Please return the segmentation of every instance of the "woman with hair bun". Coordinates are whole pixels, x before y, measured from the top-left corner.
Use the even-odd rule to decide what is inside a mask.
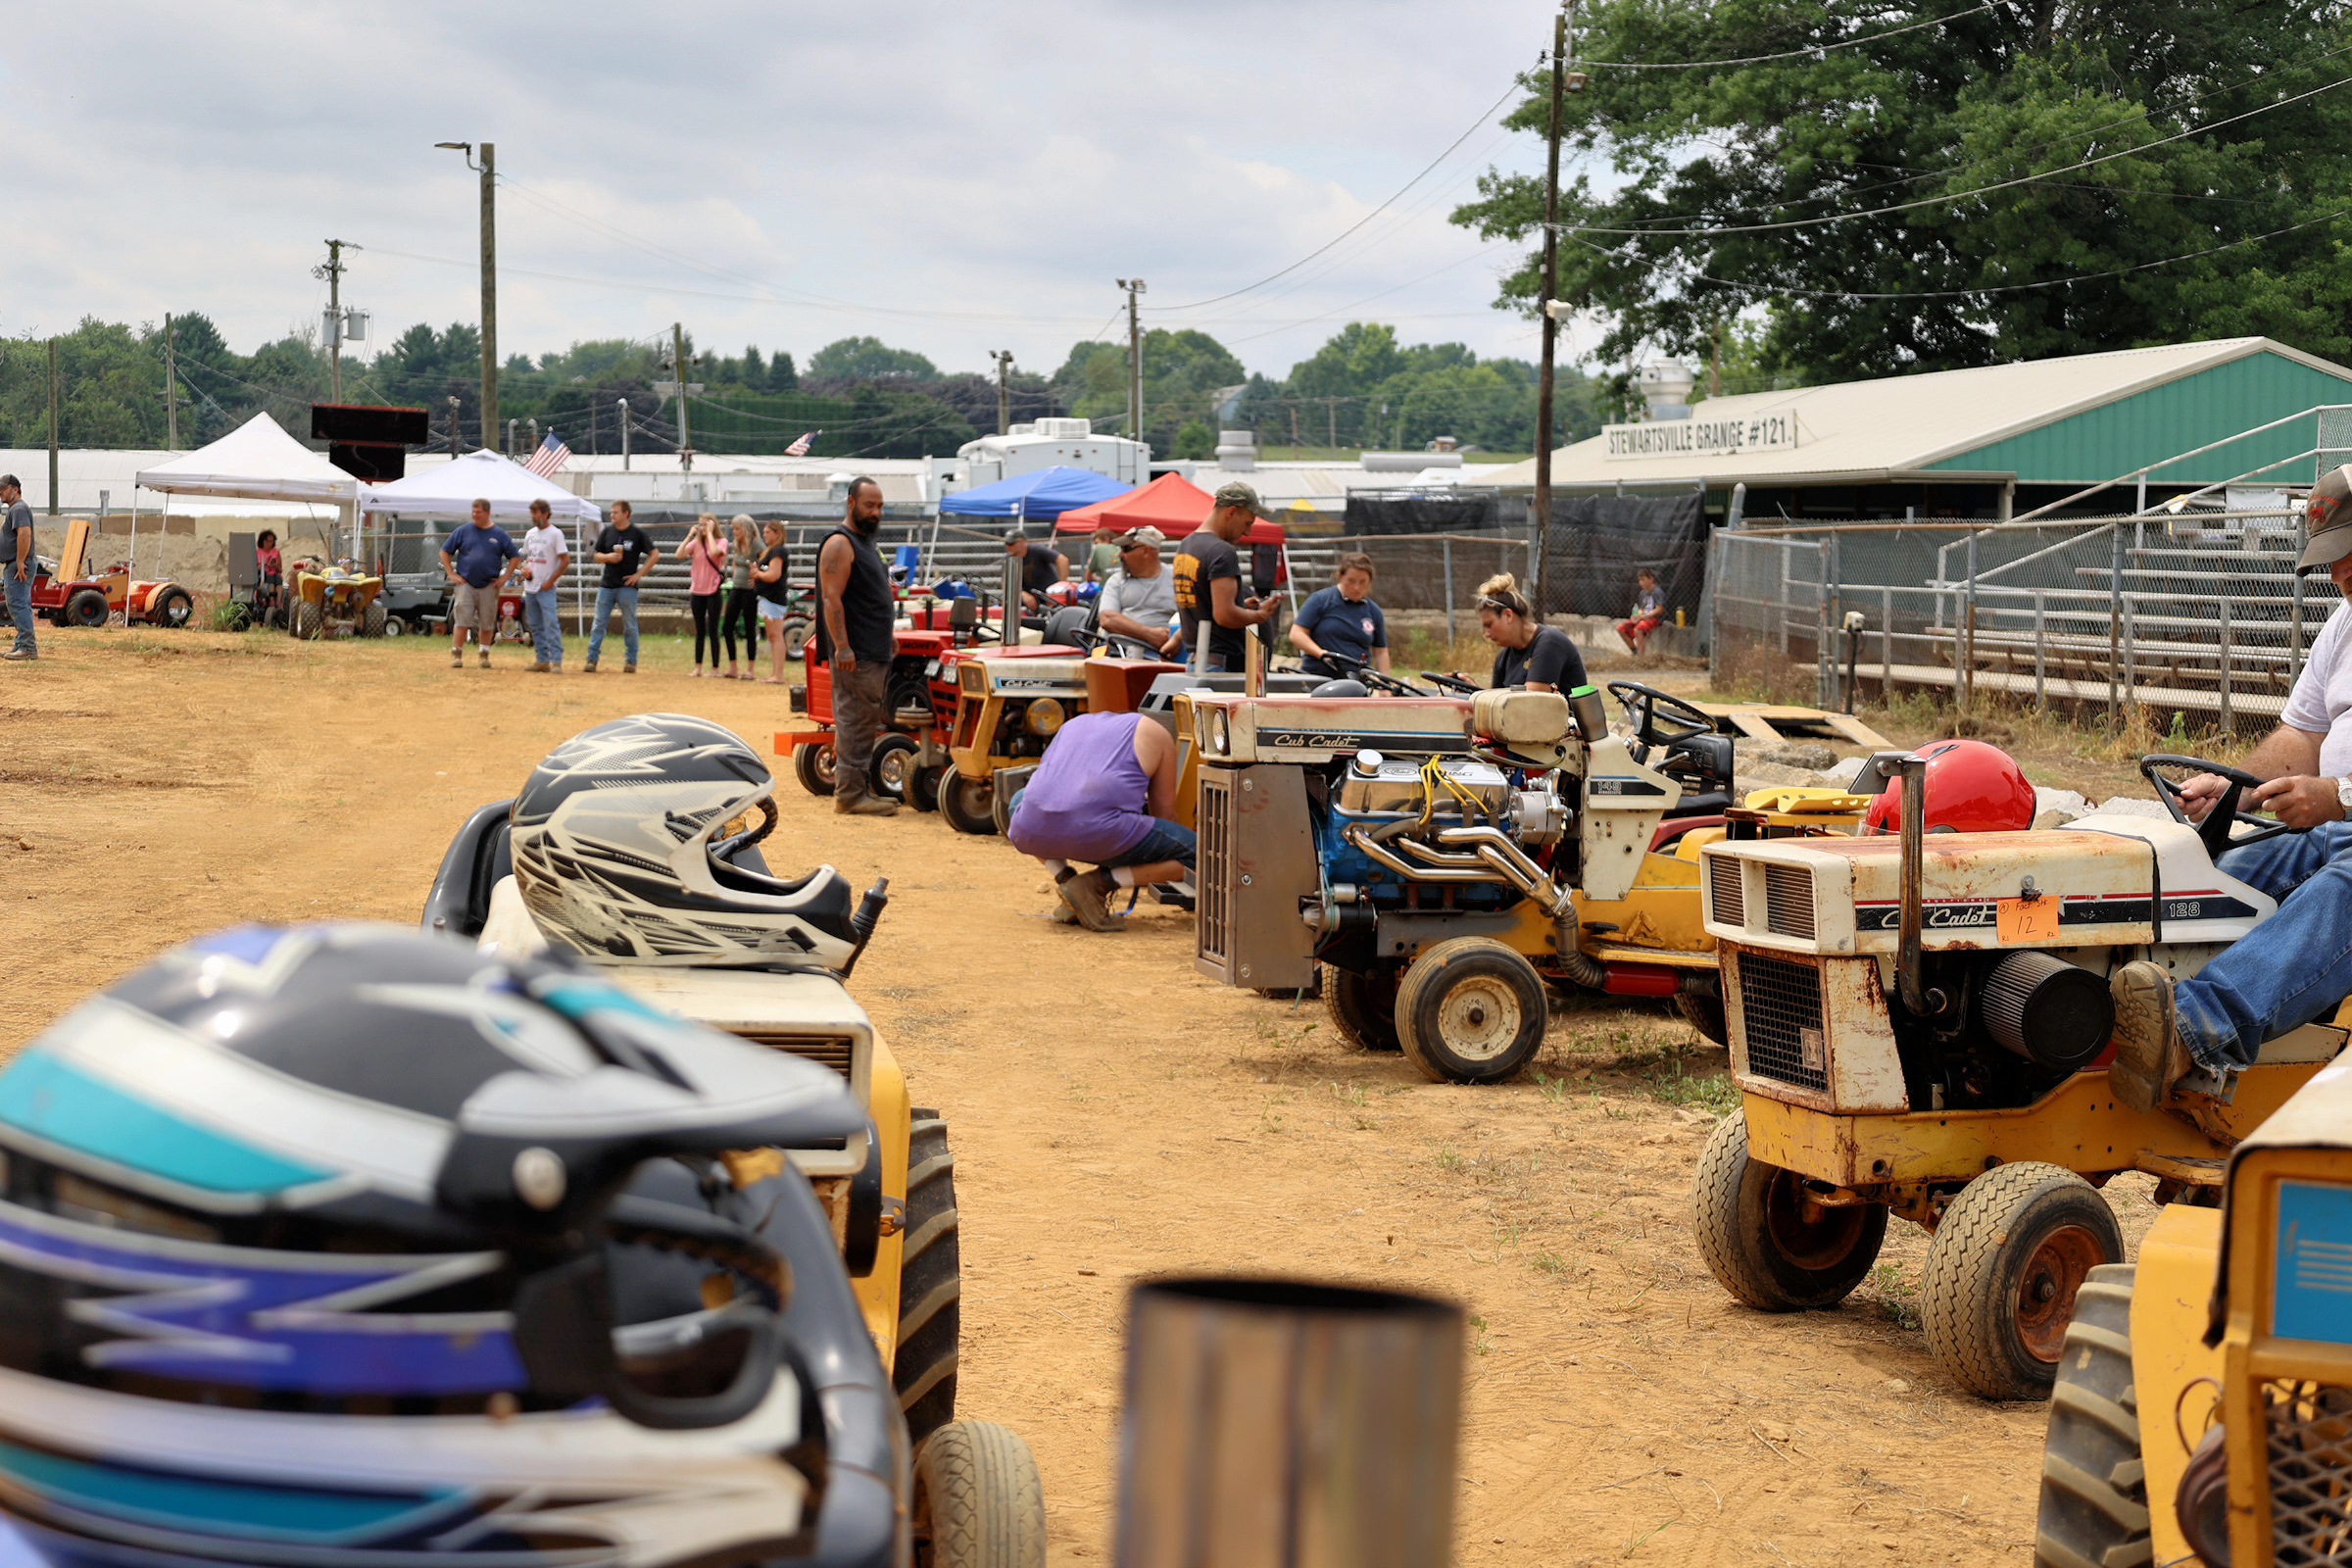
[[[1500,573],[1480,584],[1476,606],[1485,637],[1498,647],[1489,682],[1493,688],[1518,687],[1539,692],[1572,692],[1589,683],[1580,653],[1564,631],[1539,622],[1530,604],[1511,573]]]

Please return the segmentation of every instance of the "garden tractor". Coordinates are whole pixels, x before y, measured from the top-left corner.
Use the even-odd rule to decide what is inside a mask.
[[[822,1148],[746,1151],[726,1157],[738,1186],[795,1169],[808,1182],[827,1219],[859,1314],[893,1387],[914,1461],[915,1568],[1044,1568],[1042,1500],[1034,1461],[1018,1436],[993,1424],[956,1419],[960,1332],[960,1255],[955,1172],[946,1120],[938,1110],[913,1105],[905,1071],[840,974],[828,969],[664,968],[612,964],[600,972],[648,1004],[826,1066],[841,1075],[869,1116],[863,1134]],[[448,850],[424,909],[424,928],[474,941],[487,950],[536,956],[548,948],[512,876],[510,818],[514,802],[503,800],[473,812]],[[977,1555],[942,1549],[948,1536],[969,1537],[979,1524],[997,1544]],[[868,894],[859,918],[868,937],[881,912],[886,882]],[[753,842],[733,852],[732,862],[763,876],[768,870]]]
[[[2220,1188],[2221,1206],[2168,1205],[2140,1244],[2137,1263],[2096,1267],[2081,1290],[2056,1375],[2043,1452],[2034,1560],[2038,1568],[2190,1562],[2257,1568],[2352,1560],[2352,1073],[2332,1068],[2313,1077],[2232,1152]]]
[[[1896,754],[1873,761],[1881,779],[1901,779],[1901,832],[1887,836],[1715,843],[1699,850],[1706,930],[1720,945],[1732,1069],[1742,1108],[1720,1122],[1699,1162],[1693,1229],[1710,1271],[1740,1301],[1768,1312],[1836,1306],[1870,1273],[1891,1214],[1933,1233],[1919,1294],[1929,1348],[1956,1382],[1986,1398],[2039,1398],[2052,1387],[2079,1291],[2094,1269],[2123,1261],[2123,1238],[2098,1187],[2123,1170],[2153,1174],[2160,1202],[2215,1200],[2229,1152],[2338,1052],[2345,1031],[2311,1023],[2264,1046],[2256,1062],[2193,1115],[2129,1110],[2110,1088],[2113,967],[2147,958],[2184,979],[2277,909],[2276,902],[2215,867],[2223,849],[2285,829],[2236,809],[2251,776],[2193,759],[2151,757],[2141,766],[2175,820],[2097,812],[2058,828],[2028,832],[1922,833],[1925,762]],[[2189,824],[2173,774],[2200,771],[2229,778],[2228,793],[2200,826]]]
[[[193,615],[193,598],[187,589],[170,580],[133,580],[126,565],[119,564],[99,574],[87,570],[92,523],[85,517],[68,522],[64,554],[58,561],[37,558],[29,594],[33,612],[59,626],[89,627],[103,626],[120,613],[126,623],[177,628],[186,626]]]
[[[1231,985],[1277,993],[1320,986],[1338,1031],[1366,1050],[1401,1050],[1429,1077],[1458,1082],[1497,1082],[1521,1072],[1542,1045],[1548,1018],[1547,983],[1623,996],[1682,999],[1687,1014],[1707,1020],[1715,1004],[1715,945],[1700,927],[1697,863],[1676,842],[1725,830],[1735,744],[1675,697],[1628,681],[1610,686],[1633,722],[1629,738],[1609,734],[1601,695],[1494,690],[1463,696],[1263,697],[1189,694],[1200,777],[1197,968]],[[1801,791],[1741,815],[1747,832],[1811,833],[1849,829],[1867,802],[1838,790]]]
[[[297,639],[316,640],[341,635],[376,638],[386,634],[388,611],[378,598],[383,578],[366,574],[344,563],[320,569],[298,568],[289,584],[287,621],[289,634]]]

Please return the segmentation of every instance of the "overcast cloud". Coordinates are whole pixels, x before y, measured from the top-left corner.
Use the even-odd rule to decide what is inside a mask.
[[[650,337],[682,319],[703,347],[808,353],[845,334],[871,333],[954,369],[981,369],[996,347],[1049,372],[1078,338],[1110,334],[1121,275],[1148,279],[1148,323],[1211,330],[1253,369],[1279,375],[1348,319],[1393,320],[1408,341],[1462,340],[1482,355],[1534,356],[1534,326],[1490,305],[1510,255],[1445,221],[1485,166],[1536,167],[1539,147],[1479,118],[1546,42],[1550,10],[1540,0],[1284,0],[1274,3],[1042,0],[1016,7],[909,0],[831,6],[740,3],[334,6],[279,0],[14,6],[0,41],[0,333],[43,335],[88,316],[138,322],[182,310],[208,311],[240,351],[318,318],[325,287],[309,276],[328,236],[359,242],[344,297],[375,314],[376,347],[411,322],[475,318],[476,184],[442,140],[494,141],[500,170],[501,352],[546,352],[588,337]],[[1296,262],[1363,218],[1474,122],[1480,126],[1439,172],[1344,245],[1266,290],[1186,311]]]

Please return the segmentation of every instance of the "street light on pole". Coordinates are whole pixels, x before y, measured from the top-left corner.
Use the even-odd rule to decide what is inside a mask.
[[[498,426],[497,376],[495,225],[495,168],[494,143],[481,143],[479,164],[473,159],[474,144],[464,142],[439,142],[435,148],[462,151],[468,168],[480,175],[480,270],[481,426],[485,446]]]

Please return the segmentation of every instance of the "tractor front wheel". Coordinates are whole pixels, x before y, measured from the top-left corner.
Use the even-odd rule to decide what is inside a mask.
[[[2034,1399],[2049,1396],[2075,1311],[2077,1294],[2095,1267],[2122,1262],[2126,1251],[2114,1214],[2098,1192],[2081,1175],[2054,1164],[2023,1161],[1999,1166],[1972,1180],[1946,1207],[1928,1252],[1920,1290],[1928,1348],[1954,1378],[1972,1393],[1994,1399]]]
[[[1879,1204],[1823,1205],[1810,1197],[1797,1174],[1748,1158],[1745,1117],[1737,1111],[1720,1120],[1701,1154],[1693,1194],[1693,1228],[1703,1260],[1724,1289],[1744,1304],[1761,1311],[1782,1312],[1832,1307],[1842,1301],[1868,1274],[1883,1245],[1888,1213]]]
[[[150,602],[146,617],[153,625],[176,629],[188,626],[193,612],[192,596],[183,588],[172,587],[155,596]]]
[[[917,811],[936,811],[939,808],[938,799],[941,776],[945,769],[936,763],[915,767],[910,776],[906,800]]]
[[[2054,1385],[2042,1462],[2035,1543],[2035,1564],[2147,1563],[2153,1557],[2131,1338],[2131,1307],[2136,1276],[2133,1266],[2115,1264],[2093,1268],[2078,1293]]]
[[[64,609],[64,624],[79,628],[92,628],[105,625],[110,617],[110,608],[106,595],[97,589],[82,589],[71,594]]]
[[[954,1420],[960,1344],[960,1246],[953,1161],[944,1118],[934,1109],[912,1109],[899,1295],[900,1314],[892,1373],[912,1445],[918,1446]]]
[[[1021,1438],[1005,1427],[988,1422],[954,1422],[941,1428],[919,1446],[913,1462],[911,1521],[914,1568],[1044,1568],[1047,1555],[1042,1481],[1033,1455]]]
[[[1380,964],[1372,975],[1364,975],[1327,963],[1319,965],[1321,995],[1335,1030],[1354,1048],[1371,1053],[1395,1053],[1400,1050],[1396,1024],[1397,971],[1394,965]]]
[[[1422,953],[1404,972],[1398,987],[1395,1016],[1400,1049],[1432,1080],[1464,1083],[1499,1082],[1517,1075],[1542,1048],[1548,1019],[1548,1002],[1542,978],[1524,956],[1496,940],[1464,936],[1440,942]]]
[[[913,760],[917,753],[915,742],[906,734],[893,732],[880,736],[875,743],[868,770],[869,781],[875,793],[893,801],[906,802],[911,791],[914,771]]]
[[[810,795],[821,798],[831,798],[835,789],[835,753],[830,741],[817,744],[802,744],[794,750],[794,771],[799,782]]]
[[[936,798],[940,814],[957,832],[975,836],[994,836],[997,831],[993,810],[994,779],[975,781],[966,778],[959,770],[951,767],[941,775]]]
[[[805,618],[787,617],[783,623],[782,643],[785,659],[794,662],[804,662],[806,647],[810,635],[810,622]]]

